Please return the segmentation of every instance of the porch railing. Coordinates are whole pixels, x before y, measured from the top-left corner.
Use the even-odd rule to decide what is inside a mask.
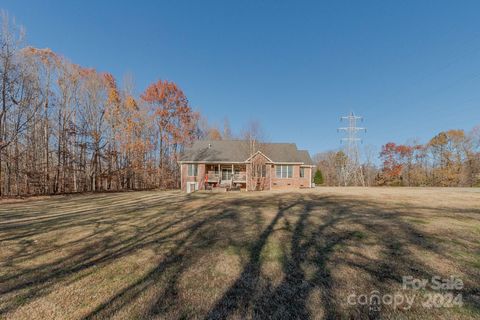
[[[220,174],[216,172],[209,172],[207,173],[208,181],[214,182],[215,181],[219,181],[220,179]]]
[[[246,172],[245,172],[241,171],[243,172],[238,172],[232,175],[230,175],[231,178],[227,180],[231,180],[234,182],[246,182]],[[222,180],[222,174],[215,171],[210,171],[207,173],[208,181],[211,182],[218,182]]]
[[[233,181],[236,182],[245,182],[246,180],[246,172],[240,172],[233,175]]]

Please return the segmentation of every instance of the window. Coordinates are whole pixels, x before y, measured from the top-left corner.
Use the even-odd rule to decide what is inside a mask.
[[[300,170],[300,178],[304,178],[305,176],[305,168],[301,167]]]
[[[253,169],[253,176],[256,177],[266,177],[266,165],[255,165]]]
[[[293,166],[289,165],[277,165],[276,168],[276,177],[279,178],[292,178],[293,174]]]
[[[222,180],[231,180],[232,178],[232,169],[230,168],[224,169],[226,168],[222,169]]]
[[[287,176],[288,178],[292,178],[293,174],[293,166],[286,166],[287,170],[288,169],[287,173],[288,171]]]
[[[192,177],[193,176],[197,176],[197,165],[195,164],[190,164],[186,165],[188,166],[188,176]]]

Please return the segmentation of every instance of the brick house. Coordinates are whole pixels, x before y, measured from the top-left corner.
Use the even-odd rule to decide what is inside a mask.
[[[312,186],[312,179],[313,163],[308,152],[304,150],[298,150],[294,143],[261,143],[254,147],[249,142],[241,140],[220,140],[218,141],[196,141],[191,148],[186,149],[180,158],[179,163],[181,170],[181,190],[188,192],[207,189],[244,190],[271,190],[309,188]]]

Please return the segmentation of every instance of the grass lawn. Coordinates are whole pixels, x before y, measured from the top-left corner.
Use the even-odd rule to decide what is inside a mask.
[[[427,318],[472,319],[480,317],[480,189],[346,188],[318,188],[299,192],[206,193],[184,194],[177,191],[167,192],[158,191],[47,197],[27,200],[0,202],[0,319],[100,319],[257,318],[309,318],[313,319],[360,318]],[[463,281],[463,288],[435,290],[430,285],[418,290],[402,287],[403,276],[431,280],[435,275],[443,279],[455,276]],[[395,306],[389,302],[363,303],[362,295],[372,296],[372,292],[382,297],[415,297],[411,309],[405,301]],[[433,308],[422,305],[432,297],[438,300]],[[463,305],[449,298],[460,294]]]

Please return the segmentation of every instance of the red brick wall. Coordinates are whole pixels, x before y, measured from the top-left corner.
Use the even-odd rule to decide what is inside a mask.
[[[247,164],[246,167],[246,190],[249,191],[253,190],[252,187],[252,178],[251,180],[252,174],[252,168],[251,164]]]
[[[181,184],[181,190],[185,192],[187,191],[186,184],[187,186],[187,182],[197,182],[198,184],[198,189],[202,191],[205,187],[204,188],[205,170],[205,164],[197,164],[197,176],[193,177],[189,177],[188,174],[188,165],[186,164],[182,164],[181,167],[181,175],[182,179]]]
[[[265,164],[267,166],[266,177],[261,179],[261,185],[263,190],[280,190],[304,188],[310,187],[312,171],[310,167],[304,167],[305,173],[303,178],[300,178],[300,165],[293,165],[293,173],[292,178],[276,178],[276,172],[275,165]],[[181,185],[181,190],[186,192],[186,182],[198,182],[198,190],[204,190],[205,174],[206,164],[197,164],[197,177],[188,177],[188,169],[187,164],[181,164],[181,174],[182,178]],[[247,190],[251,191],[256,190],[257,184],[257,180],[253,179],[252,164],[246,164],[247,178]],[[260,162],[264,161],[259,158],[253,160]],[[255,157],[264,157],[260,154]]]
[[[246,165],[246,172],[247,180],[246,187],[248,191],[252,191],[257,190],[258,187],[261,190],[270,190],[270,182],[271,176],[269,168],[272,166],[266,163],[268,160],[262,154],[258,154],[252,158],[250,163]],[[266,165],[266,177],[253,177],[253,168],[252,163],[258,166]]]
[[[305,167],[304,177],[300,179],[300,165],[293,165],[293,171],[292,178],[276,178],[276,170],[274,165],[271,169],[272,182],[271,189],[274,190],[279,190],[292,189],[305,188],[310,187],[309,180],[310,182],[311,168]]]
[[[305,187],[311,187],[311,184],[313,180],[312,175],[312,168],[310,167],[304,167],[304,178],[302,181],[302,185],[303,183]]]

